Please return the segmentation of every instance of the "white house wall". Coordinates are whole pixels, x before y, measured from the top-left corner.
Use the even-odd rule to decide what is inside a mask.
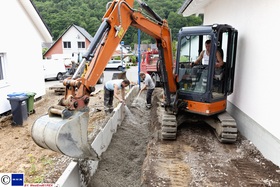
[[[9,110],[10,110],[10,105],[7,99],[7,94],[14,92],[36,92],[36,98],[45,94],[45,86],[43,74],[43,70],[41,62],[42,58],[42,50],[41,46],[42,38],[28,17],[27,13],[25,12],[18,0],[0,1],[0,18],[1,22],[0,49],[0,53],[5,53],[7,62],[6,66],[7,76],[7,85],[0,85],[0,114]]]
[[[199,46],[198,45],[198,37],[196,37],[191,40],[192,42],[190,45],[189,42],[185,43],[187,44],[183,46],[182,45],[181,52],[180,56],[189,56],[189,52],[190,48],[189,47],[191,46],[192,49],[190,53],[191,53],[190,56],[190,60],[191,62],[198,58],[199,54],[198,53]],[[203,50],[205,50],[205,46],[203,46]]]
[[[235,27],[239,32],[238,46],[236,63],[236,76],[234,93],[229,97],[229,101],[241,112],[249,118],[241,120],[241,132],[259,148],[265,156],[280,166],[280,151],[280,120],[278,119],[280,102],[279,98],[279,88],[280,64],[279,60],[280,44],[279,34],[280,24],[279,20],[280,14],[279,8],[280,4],[279,0],[213,0],[205,9],[204,24],[221,23],[226,23]]]

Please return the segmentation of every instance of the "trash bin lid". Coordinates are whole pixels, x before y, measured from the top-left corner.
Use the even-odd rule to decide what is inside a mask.
[[[37,95],[36,94],[35,92],[27,92],[26,95],[30,97],[33,96]]]
[[[25,95],[20,95],[22,96],[10,97],[6,98],[10,101],[23,101],[28,99],[29,98]]]
[[[25,96],[27,95],[23,92],[14,92],[10,94],[7,94],[8,97],[20,97]]]

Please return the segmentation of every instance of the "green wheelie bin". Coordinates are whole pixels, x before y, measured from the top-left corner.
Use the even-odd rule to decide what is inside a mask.
[[[37,93],[31,92],[27,92],[26,95],[28,97],[27,102],[27,109],[28,115],[35,113],[34,106],[34,98],[36,94]]]

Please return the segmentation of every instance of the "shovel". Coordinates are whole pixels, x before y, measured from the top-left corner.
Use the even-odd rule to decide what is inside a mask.
[[[139,99],[139,93],[137,96],[133,101],[131,105],[132,108],[140,107],[139,101],[138,97]]]

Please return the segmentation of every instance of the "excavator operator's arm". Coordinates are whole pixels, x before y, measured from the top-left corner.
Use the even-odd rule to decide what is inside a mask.
[[[176,92],[176,85],[173,76],[171,38],[171,33],[166,21],[162,19],[145,4],[141,2],[141,5],[155,21],[146,17],[140,12],[133,9],[134,0],[116,0],[111,3],[104,16],[103,21],[96,33],[91,43],[87,52],[83,57],[83,61],[78,68],[72,79],[65,79],[63,83],[66,87],[65,97],[60,101],[59,105],[65,106],[69,111],[78,110],[83,110],[89,102],[89,96],[92,91],[94,91],[94,87],[105,68],[107,63],[110,59],[118,45],[121,41],[129,27],[133,26],[141,30],[156,39],[158,47],[162,50],[162,72],[163,80],[167,80],[165,87],[171,92]],[[87,61],[90,61],[86,71],[83,76],[79,76]],[[55,113],[58,110],[54,109]]]

